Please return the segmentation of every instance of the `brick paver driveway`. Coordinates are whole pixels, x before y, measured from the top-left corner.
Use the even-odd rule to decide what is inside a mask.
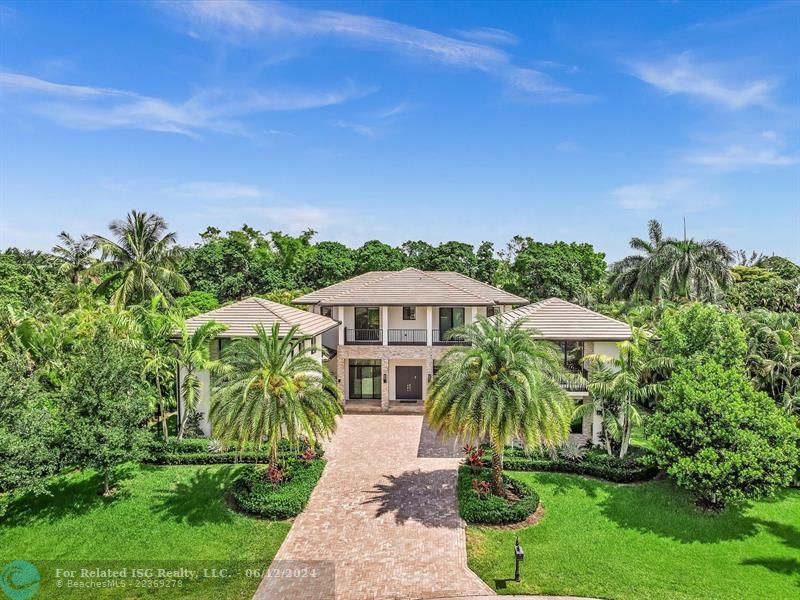
[[[458,458],[418,458],[438,454],[424,451],[429,435],[420,443],[423,416],[377,415],[345,415],[340,422],[337,433],[326,449],[327,466],[305,512],[296,519],[273,564],[276,574],[284,573],[281,566],[303,566],[298,561],[331,561],[335,569],[335,595],[329,576],[329,563],[322,563],[319,577],[293,577],[291,568],[282,577],[265,577],[254,597],[259,600],[364,600],[479,596],[493,593],[466,565],[464,522],[459,518],[454,489]]]

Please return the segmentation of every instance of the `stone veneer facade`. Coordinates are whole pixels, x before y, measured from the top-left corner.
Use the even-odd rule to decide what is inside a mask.
[[[435,360],[440,360],[451,346],[419,346],[365,345],[340,345],[337,349],[336,361],[337,359],[336,375],[339,388],[343,395],[345,406],[347,401],[348,393],[346,387],[347,359],[362,359],[381,360],[381,406],[382,410],[388,410],[390,401],[389,376],[389,360],[411,360],[422,361],[423,393],[427,388],[427,381],[433,374],[433,364]]]

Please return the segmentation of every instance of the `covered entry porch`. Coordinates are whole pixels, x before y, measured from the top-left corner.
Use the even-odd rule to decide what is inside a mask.
[[[421,411],[434,370],[434,362],[448,349],[439,347],[401,347],[379,346],[370,347],[340,346],[336,359],[336,378],[344,399],[344,407],[349,412],[414,412]]]

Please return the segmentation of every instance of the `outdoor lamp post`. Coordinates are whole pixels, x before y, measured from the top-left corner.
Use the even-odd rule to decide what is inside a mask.
[[[524,552],[520,545],[518,536],[515,543],[515,581],[517,582],[521,581],[520,564],[524,559]]]

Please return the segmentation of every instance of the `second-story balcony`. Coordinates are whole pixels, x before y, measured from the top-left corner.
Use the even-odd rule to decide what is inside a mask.
[[[345,328],[345,343],[361,345],[365,344],[370,345],[379,345],[383,343],[381,329],[361,329]]]
[[[448,330],[443,331],[435,328],[432,332],[433,345],[468,345],[468,342],[465,341],[457,336],[450,335]]]
[[[427,345],[427,331],[424,329],[388,329],[386,332],[386,340],[389,345]],[[382,345],[384,340],[383,330],[379,329],[361,329],[345,328],[345,344],[352,345]]]
[[[574,376],[574,378],[563,378],[560,382],[561,387],[567,392],[580,393],[587,392],[587,388],[586,373],[581,371],[577,371],[567,368]]]

